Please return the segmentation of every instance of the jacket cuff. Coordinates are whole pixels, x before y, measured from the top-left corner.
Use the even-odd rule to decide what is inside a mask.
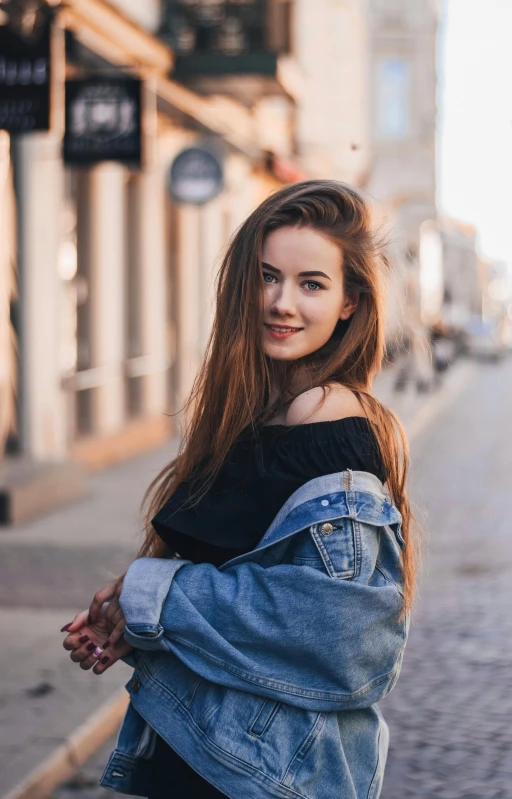
[[[191,563],[191,561],[176,559],[161,559],[145,557],[136,560],[131,564],[124,578],[120,600],[120,604],[126,624],[124,638],[129,644],[140,649],[164,649],[162,639],[164,631],[160,623],[162,608],[170,589],[173,578],[180,568]]]

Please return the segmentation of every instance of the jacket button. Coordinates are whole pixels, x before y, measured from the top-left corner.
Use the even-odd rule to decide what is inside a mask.
[[[322,535],[327,536],[331,535],[335,529],[335,527],[330,523],[323,523],[320,529],[322,534]]]
[[[140,681],[138,679],[134,679],[131,684],[131,688],[134,693],[138,693],[139,690],[141,685]]]

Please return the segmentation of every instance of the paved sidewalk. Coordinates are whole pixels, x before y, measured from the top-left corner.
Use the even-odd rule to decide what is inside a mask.
[[[0,656],[0,798],[4,796],[37,767],[81,724],[127,681],[131,669],[120,663],[100,678],[75,666],[60,645],[63,637],[59,629],[89,603],[95,590],[127,567],[135,555],[140,539],[139,503],[149,482],[172,456],[174,446],[170,444],[144,456],[92,476],[88,497],[15,529],[0,531]],[[434,395],[416,395],[412,387],[397,398],[392,393],[393,370],[385,370],[377,381],[376,392],[383,401],[396,407],[407,428],[414,425],[429,408],[432,415],[474,368],[462,361],[447,377],[446,386]],[[91,761],[94,777],[86,770],[57,796],[62,799],[81,786],[88,791],[87,797],[100,795],[90,787],[104,763],[109,741],[104,752]]]
[[[64,637],[59,629],[89,604],[95,590],[127,567],[137,551],[140,527],[138,507],[144,491],[151,480],[172,455],[173,445],[168,445],[122,465],[91,476],[89,494],[79,501],[14,529],[0,529],[0,719],[0,797],[4,796],[38,766],[127,681],[131,669],[121,662],[100,677],[81,670],[71,662],[61,643]]]
[[[71,611],[13,608],[0,612],[0,636],[3,643],[0,658],[0,796],[4,795],[54,752],[67,738],[93,711],[110,698],[121,685],[128,680],[131,669],[122,663],[100,678],[90,673],[85,674],[79,667],[71,664],[61,645],[63,635],[58,632]]]

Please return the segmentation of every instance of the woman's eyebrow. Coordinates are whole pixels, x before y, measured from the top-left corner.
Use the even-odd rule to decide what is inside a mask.
[[[297,274],[300,276],[306,276],[310,277],[315,276],[320,276],[326,278],[332,282],[330,277],[325,273],[321,271],[304,271]],[[281,271],[275,267],[265,262],[262,262],[262,266],[267,269],[277,274],[281,274]]]

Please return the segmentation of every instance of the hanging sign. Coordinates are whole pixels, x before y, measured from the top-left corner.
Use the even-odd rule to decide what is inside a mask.
[[[168,178],[168,190],[174,202],[201,205],[211,200],[221,192],[223,187],[223,170],[222,163],[217,155],[211,150],[204,147],[195,146],[184,149],[175,158],[170,168]]]
[[[9,24],[0,25],[0,128],[14,134],[50,129],[50,53],[51,29],[49,21],[43,19],[37,24],[29,35],[23,36]]]
[[[140,166],[142,151],[141,115],[142,111],[142,83],[138,78],[97,76],[79,80],[66,81],[65,116],[65,131],[63,148],[64,160],[66,164],[83,165],[93,164],[102,161],[113,161]]]
[[[267,23],[267,0],[192,0],[164,0],[162,35],[169,39],[178,57],[183,58],[200,54],[223,56],[234,59],[249,52],[258,52],[266,49],[265,34]]]

